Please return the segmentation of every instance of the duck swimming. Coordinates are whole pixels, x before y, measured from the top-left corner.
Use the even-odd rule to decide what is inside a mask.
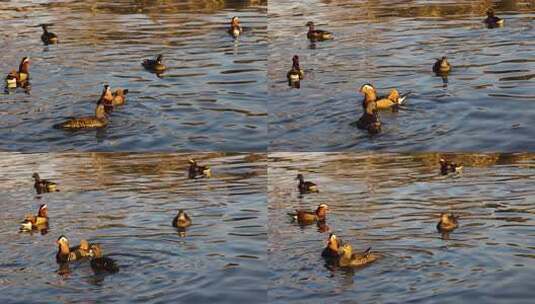
[[[124,105],[126,101],[126,94],[127,94],[129,90],[127,89],[118,89],[114,92],[112,94],[111,90],[105,89],[105,93],[101,96],[100,101],[104,104],[106,112],[107,113],[111,113],[114,109],[115,107]]]
[[[340,246],[342,242],[333,232],[329,236],[327,246],[323,249],[322,254],[321,254],[323,258],[331,260],[336,260],[339,258],[339,254]]]
[[[300,68],[298,55],[294,55],[292,59],[292,66],[291,70],[287,72],[287,78],[290,83],[297,82],[303,79],[304,77],[304,71]]]
[[[357,122],[356,124],[359,129],[367,130],[369,134],[376,134],[380,132],[382,128],[377,109],[377,105],[375,101],[366,102],[366,107],[364,112]]]
[[[41,38],[43,42],[45,45],[54,44],[58,43],[58,39],[57,35],[53,33],[48,31],[48,25],[46,24],[41,24],[42,30],[43,28],[43,33],[41,36]]]
[[[114,273],[119,272],[119,267],[113,259],[106,256],[103,256],[102,251],[100,247],[92,249],[93,257],[90,262],[90,265],[95,274]]]
[[[190,166],[188,170],[188,177],[191,179],[207,177],[211,177],[211,169],[207,166],[202,166],[198,165],[196,161],[192,159],[189,160]]]
[[[353,253],[352,247],[349,243],[345,243],[340,250],[339,266],[344,267],[359,267],[376,261],[378,257],[371,251],[371,247],[366,250],[362,252],[357,253]]]
[[[444,56],[440,59],[436,59],[436,61],[433,66],[433,72],[438,75],[444,75],[448,74],[451,70],[451,66],[449,62],[448,61],[446,56]]]
[[[38,213],[36,216],[30,214],[26,216],[21,226],[21,231],[28,231],[37,230],[41,228],[42,228],[46,229],[48,225],[48,209],[46,204],[42,204],[39,208]]]
[[[504,19],[500,18],[496,16],[494,10],[490,8],[490,9],[487,10],[486,15],[487,13],[487,18],[483,21],[487,26],[489,28],[493,28],[502,27],[504,24]]]
[[[458,227],[458,216],[456,216],[451,213],[441,213],[439,222],[436,227],[438,231],[443,233],[452,231]]]
[[[235,16],[231,18],[230,26],[228,30],[229,34],[233,36],[235,38],[239,37],[242,32],[243,34],[243,30],[240,24],[239,18]]]
[[[312,224],[318,222],[324,222],[326,219],[327,212],[329,209],[327,204],[321,203],[315,211],[297,210],[293,213],[287,213],[293,220],[298,222],[301,225],[307,225]]]
[[[145,59],[142,63],[143,67],[153,72],[160,73],[164,72],[166,70],[166,66],[162,63],[163,57],[163,55],[159,54],[156,59]]]
[[[316,184],[312,182],[308,181],[304,181],[304,178],[302,174],[298,174],[296,178],[296,180],[299,180],[298,188],[300,193],[302,194],[314,192],[319,192],[319,190]]]
[[[79,246],[69,248],[69,241],[65,235],[61,235],[56,242],[58,245],[58,252],[56,255],[56,259],[57,263],[64,263],[76,261],[81,260],[87,258],[98,256],[101,252],[100,245],[96,244],[90,244],[85,240],[81,240]]]
[[[317,41],[330,40],[334,39],[334,35],[330,32],[322,30],[316,30],[315,27],[314,22],[310,21],[306,23],[306,26],[308,26],[307,38],[312,41]]]
[[[189,227],[192,223],[192,221],[190,217],[181,209],[178,212],[178,213],[173,220],[172,225],[177,228],[185,228]]]
[[[34,180],[34,189],[35,187],[37,193],[40,194],[50,192],[56,192],[60,191],[57,188],[57,184],[48,180],[42,179],[40,177],[38,173],[33,173],[32,177]]]
[[[369,102],[375,101],[377,110],[397,109],[401,105],[402,105],[410,93],[410,92],[400,95],[397,89],[392,89],[388,96],[378,97],[375,87],[368,83],[363,85],[362,85],[359,91],[361,93],[365,96],[364,100],[362,104],[365,111]]]
[[[14,70],[9,73],[6,77],[6,87],[9,88],[23,87],[28,83],[30,76],[29,70],[30,62],[29,57],[23,57],[19,66],[19,67],[18,71]]]
[[[107,126],[108,122],[108,117],[106,112],[106,108],[103,97],[111,93],[108,85],[105,84],[101,99],[97,103],[95,110],[95,115],[91,116],[76,118],[71,119],[59,124],[54,125],[55,128],[68,129],[83,129],[102,128]]]
[[[113,93],[112,104],[114,106],[120,106],[125,104],[126,98],[126,94],[128,94],[129,90],[127,89],[118,89]]]
[[[463,169],[463,166],[459,164],[454,163],[446,160],[447,159],[441,158],[440,158],[439,162],[440,166],[440,170],[442,175],[446,175],[450,173],[461,173]]]

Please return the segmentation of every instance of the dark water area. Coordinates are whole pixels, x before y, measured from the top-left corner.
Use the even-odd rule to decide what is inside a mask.
[[[116,1],[0,1],[0,48],[0,71],[6,75],[18,66],[23,56],[30,56],[30,95],[20,89],[0,96],[0,150],[37,152],[75,150],[80,151],[171,151],[182,150],[211,151],[265,151],[267,144],[266,74],[267,58],[267,1],[144,1],[120,0]],[[111,114],[111,122],[105,129],[70,132],[53,129],[53,125],[71,117],[92,115],[104,83],[112,87],[129,89],[126,105]],[[143,59],[152,58],[161,53],[168,69],[159,77],[140,66]],[[59,45],[43,46],[40,23],[54,24],[48,29],[59,36]],[[239,16],[244,32],[236,41],[226,32],[231,16]]]
[[[141,154],[109,153],[55,154],[25,154],[3,153],[0,162],[0,191],[2,195],[0,221],[0,295],[3,303],[42,303],[103,302],[141,303],[185,302],[208,303],[266,302],[266,289],[269,276],[266,264],[267,221],[266,206],[266,156],[262,154],[229,154],[215,153],[194,155],[199,163],[211,165],[213,178],[188,180],[186,169],[190,155],[150,153]],[[57,250],[56,239],[63,234],[69,238],[73,247],[83,238],[101,244],[104,253],[115,260],[121,269],[118,273],[106,276],[95,275],[87,262],[70,264],[70,274],[61,276],[55,258]],[[41,203],[48,203],[50,227],[47,234],[18,233],[20,222],[28,212],[35,214]],[[33,172],[58,183],[59,192],[36,195],[31,177]],[[194,222],[182,235],[171,223],[179,208],[185,209]]]
[[[271,151],[344,151],[375,150],[398,151],[535,151],[535,142],[531,128],[535,119],[535,1],[346,1],[298,1],[276,0],[269,3],[270,48],[268,69],[269,85],[269,131]],[[412,92],[406,104],[398,113],[383,112],[379,115],[383,125],[382,134],[371,136],[352,125],[362,114],[361,104],[363,97],[358,91],[361,85],[371,82],[384,96],[392,88],[397,88],[402,92]],[[300,89],[291,89],[285,79],[295,53],[299,56],[306,78],[300,82]],[[307,21],[315,21],[316,28],[333,32],[335,40],[311,43],[306,39]],[[433,62],[441,56],[447,56],[453,68],[446,82],[432,73]],[[506,20],[503,28],[488,29],[482,22],[487,9],[492,2],[497,15]]]
[[[271,272],[268,296],[270,303],[531,303],[535,295],[535,240],[535,191],[533,187],[535,154],[465,154],[307,153],[280,153],[269,155],[268,217],[269,221],[268,262]],[[383,257],[366,267],[349,270],[327,268],[320,254],[331,231],[341,239],[352,244],[356,250],[364,250],[369,247]],[[327,229],[321,230],[315,225],[302,227],[292,222],[286,213],[297,209],[314,209],[321,203],[328,203]],[[459,216],[459,227],[447,235],[437,232],[436,226],[441,212],[453,212]],[[439,174],[438,161],[443,156],[464,165],[464,173],[444,176]],[[306,180],[317,183],[320,192],[298,196],[295,178],[298,173],[304,174]]]

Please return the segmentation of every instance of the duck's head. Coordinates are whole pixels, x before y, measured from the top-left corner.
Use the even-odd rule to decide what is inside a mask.
[[[322,203],[317,207],[316,212],[316,214],[320,216],[324,216],[329,210],[328,205],[324,203]]]
[[[48,217],[48,209],[47,204],[44,204],[40,205],[38,212],[38,216],[41,217]]]
[[[48,26],[47,24],[41,24],[41,26],[44,32],[47,32]]]
[[[88,251],[90,247],[89,246],[89,242],[87,240],[83,239],[80,241],[80,245],[79,247],[81,250]]]
[[[109,85],[107,84],[106,83],[103,87],[103,92],[102,90],[101,96],[99,100],[99,102],[103,101],[104,100],[111,100],[113,98],[113,94],[112,93]]]
[[[234,26],[239,26],[240,22],[238,17],[236,16],[235,16],[231,18],[231,25]]]
[[[449,63],[446,56],[444,56],[440,59],[439,59],[441,67],[446,67],[450,64]]]
[[[38,173],[33,173],[32,178],[37,181],[40,180],[40,177]]]
[[[69,245],[69,241],[66,236],[62,235],[57,239],[56,243],[61,247],[67,247],[68,249]]]
[[[486,13],[488,17],[494,17],[495,15],[495,13],[493,9],[491,8],[489,8]]]
[[[29,68],[30,62],[30,58],[28,57],[23,57],[19,66],[19,72],[27,72]]]
[[[302,174],[298,174],[296,178],[296,180],[303,181],[304,179],[303,175]]]
[[[310,27],[308,28],[313,28],[314,26],[314,22],[310,21],[309,20],[306,24],[306,26]]]
[[[186,220],[188,216],[187,215],[184,211],[183,209],[179,209],[178,212],[177,216],[179,220]]]
[[[444,224],[454,224],[456,221],[456,217],[451,213],[441,213],[440,217],[440,221]]]
[[[163,59],[163,55],[161,54],[159,54],[156,59],[156,62],[159,64],[161,64]]]
[[[124,95],[128,94],[129,90],[127,89],[117,89],[115,93],[117,97],[118,96],[126,96]]]
[[[334,233],[331,233],[329,236],[327,243],[327,246],[332,249],[336,251],[338,251],[340,247],[340,241]]]
[[[344,243],[340,249],[340,254],[342,255],[351,256],[352,252],[352,247],[349,243]]]
[[[376,91],[373,85],[369,83],[365,83],[367,84],[362,85],[360,89],[359,88],[359,92],[366,95],[369,94],[375,94]]]

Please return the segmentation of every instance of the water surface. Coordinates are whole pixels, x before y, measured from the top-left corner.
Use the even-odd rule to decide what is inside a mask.
[[[270,150],[275,151],[340,151],[345,150],[434,151],[516,151],[535,150],[531,126],[535,116],[535,6],[533,1],[493,1],[497,15],[506,19],[505,27],[489,30],[482,24],[489,1],[458,0],[454,1],[362,1],[347,0],[327,1],[312,0],[302,1],[274,0],[270,2],[269,11],[270,50],[268,67],[269,85],[269,112]],[[360,117],[362,96],[358,91],[360,86],[368,82],[373,83],[381,94],[386,94],[393,86],[403,92],[412,91],[406,107],[398,113],[382,113],[383,131],[381,135],[371,137],[351,124]],[[291,66],[291,56],[299,54],[306,75],[299,89],[290,89],[286,81],[286,74]],[[318,28],[333,32],[336,39],[311,45],[306,38],[306,21],[314,21]],[[454,68],[446,84],[431,71],[435,58],[447,55]]]
[[[227,155],[219,153],[195,155],[200,163],[211,165],[214,178],[191,180],[186,177],[187,159],[193,155],[171,154],[120,154],[116,153],[68,154],[15,154],[3,153],[0,162],[0,192],[2,196],[0,218],[0,292],[3,303],[36,302],[59,303],[87,302],[161,303],[165,302],[226,303],[266,301],[268,272],[266,264],[266,164],[264,155],[245,154]],[[62,234],[66,235],[74,246],[83,238],[100,243],[105,253],[117,261],[120,267],[119,273],[103,277],[94,275],[88,263],[70,265],[70,275],[59,275],[55,257],[58,248],[54,241]],[[18,232],[19,223],[26,213],[34,213],[42,202],[49,205],[50,229],[45,235]],[[58,183],[60,192],[36,196],[31,176],[34,171]],[[182,236],[170,223],[181,207],[192,217],[193,223]]]
[[[0,1],[0,48],[0,69],[5,75],[18,66],[23,55],[31,58],[31,90],[29,96],[20,89],[8,95],[0,95],[0,146],[3,150],[38,151],[90,150],[95,151],[160,151],[164,150],[239,151],[264,151],[267,145],[266,132],[267,117],[266,102],[267,22],[265,1],[144,1],[120,0],[116,1]],[[110,124],[105,130],[70,132],[52,129],[53,125],[71,117],[92,115],[104,83],[112,87],[129,89],[126,105],[112,114]],[[168,69],[160,78],[142,68],[141,61],[162,54]],[[40,38],[42,31],[37,25],[42,23],[53,23],[49,30],[59,35],[59,45],[44,46]],[[225,30],[232,16],[238,16],[246,32],[236,41]]]
[[[272,303],[459,303],[530,303],[535,295],[535,254],[535,217],[533,181],[535,177],[535,154],[477,154],[447,155],[447,157],[464,164],[464,173],[454,176],[439,175],[437,164],[440,154],[415,154],[273,153],[269,159],[268,213],[269,227],[268,258],[271,274],[268,296]],[[367,267],[351,271],[327,269],[320,255],[329,233],[333,232],[357,249],[363,250],[370,247],[384,257]],[[298,208],[312,209],[321,203],[327,203],[331,210],[327,219],[328,231],[322,232],[314,225],[303,228],[291,222],[286,213]],[[448,235],[442,235],[435,230],[440,212],[453,212],[460,216],[460,227]],[[298,196],[295,179],[296,173],[303,173],[306,179],[317,183],[321,193]]]

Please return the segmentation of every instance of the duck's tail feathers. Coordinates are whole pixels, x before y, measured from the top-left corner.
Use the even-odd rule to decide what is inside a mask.
[[[293,221],[297,220],[297,213],[287,213],[287,215],[291,217]]]
[[[365,255],[367,255],[371,253],[371,251],[372,247],[370,247],[366,249],[363,253]]]
[[[407,93],[401,95],[398,100],[398,104],[401,105],[405,102],[407,98],[407,97],[413,92],[410,91],[406,92]]]

